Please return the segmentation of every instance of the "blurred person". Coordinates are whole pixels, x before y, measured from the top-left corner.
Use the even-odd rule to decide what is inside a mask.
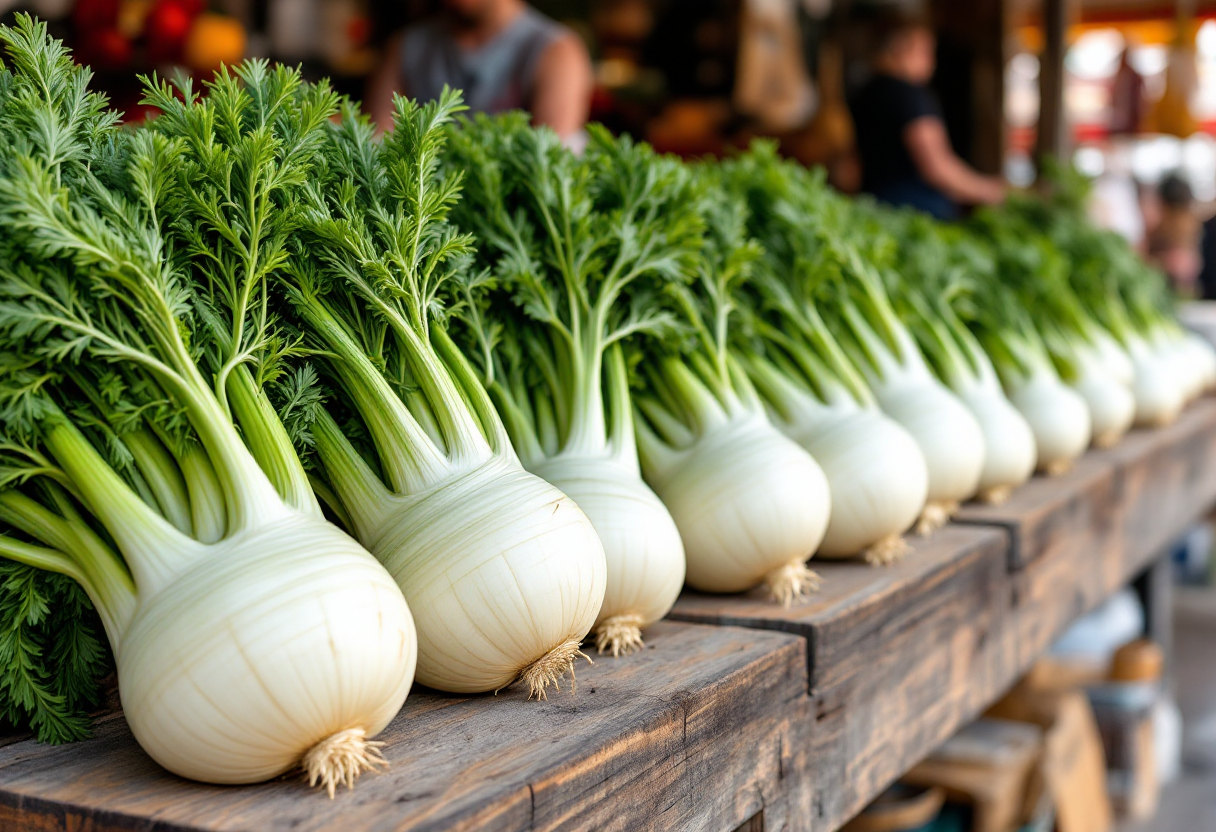
[[[1157,190],[1161,216],[1149,233],[1148,255],[1150,260],[1164,272],[1175,292],[1186,297],[1195,297],[1197,283],[1202,266],[1201,251],[1202,226],[1195,212],[1193,193],[1188,183],[1177,175],[1169,175],[1162,181]]]
[[[858,149],[862,166],[862,189],[885,202],[914,207],[944,220],[957,217],[961,205],[988,204],[1002,201],[1007,187],[999,177],[982,175],[969,166],[952,149],[943,120],[941,106],[927,85],[935,70],[935,36],[927,24],[918,17],[892,10],[875,21],[871,67],[873,75],[849,101],[855,124]]]
[[[392,124],[392,94],[399,93],[423,102],[438,99],[445,85],[463,91],[464,101],[473,112],[497,113],[520,108],[530,113],[535,124],[550,126],[567,143],[579,147],[584,139],[592,88],[592,70],[588,52],[581,39],[571,30],[541,14],[522,0],[441,0],[437,13],[389,39],[382,64],[370,78],[365,105],[382,130]]]
[[[1144,79],[1131,64],[1130,59],[1131,46],[1123,48],[1120,56],[1119,63],[1110,85],[1110,100],[1109,133],[1114,136],[1137,134],[1144,119],[1146,100],[1146,85]]]
[[[1200,254],[1201,260],[1201,266],[1197,281],[1197,296],[1204,300],[1216,300],[1216,215],[1203,222]]]

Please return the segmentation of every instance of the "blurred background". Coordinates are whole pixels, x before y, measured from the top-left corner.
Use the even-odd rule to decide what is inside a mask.
[[[1016,188],[1033,182],[1037,151],[1058,152],[1097,180],[1093,214],[1164,264],[1182,295],[1216,296],[1216,274],[1204,279],[1200,225],[1216,204],[1216,0],[927,0],[914,8],[936,31],[937,68],[931,81],[954,152],[980,173],[1001,175]],[[531,6],[577,33],[591,61],[590,118],[679,154],[720,153],[760,135],[778,138],[782,151],[806,163],[826,165],[836,186],[851,192],[862,186],[848,99],[867,79],[868,27],[874,16],[894,4],[870,0],[534,0]],[[135,76],[137,72],[186,70],[206,74],[222,63],[258,56],[302,65],[311,78],[329,77],[339,89],[362,99],[385,62],[399,61],[394,35],[446,9],[444,0],[0,0],[0,14],[29,10],[44,18],[98,72],[98,83],[131,119],[143,118]],[[1178,240],[1186,240],[1186,252],[1161,254]],[[467,11],[486,4],[467,0],[450,5]]]

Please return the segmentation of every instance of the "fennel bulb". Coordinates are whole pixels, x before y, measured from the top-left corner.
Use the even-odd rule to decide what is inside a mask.
[[[884,325],[896,344],[894,351],[883,341],[856,307],[849,305],[844,316],[860,346],[859,353],[866,355],[872,363],[860,364],[880,408],[913,436],[924,455],[928,473],[927,501],[917,530],[925,535],[939,528],[956,512],[960,504],[976,494],[984,468],[986,448],[983,430],[973,414],[958,397],[933,376],[910,335],[883,300],[877,307]]]
[[[691,429],[665,423],[670,413],[648,400],[641,400],[642,413],[654,421],[654,432],[644,418],[639,421],[638,435],[643,474],[669,510],[685,543],[688,585],[705,592],[743,592],[764,582],[774,599],[787,606],[803,594],[818,587],[818,580],[804,565],[824,537],[830,512],[830,493],[825,475],[813,458],[769,424],[758,401],[734,402],[724,407],[684,366],[672,361],[661,377],[683,396],[700,398],[696,407],[702,414]]]
[[[1029,425],[1004,394],[996,368],[974,334],[966,326],[955,307],[973,302],[974,275],[992,266],[984,251],[958,227],[945,227],[924,216],[908,211],[895,212],[885,209],[890,215],[883,219],[900,242],[900,272],[888,271],[893,283],[887,290],[905,325],[939,379],[960,399],[976,420],[983,435],[985,451],[976,497],[983,502],[996,505],[1006,500],[1014,489],[1029,479],[1034,470],[1036,456],[1035,437]]]
[[[786,341],[786,350],[798,359],[783,362],[784,371],[757,356],[745,365],[769,409],[770,418],[777,427],[810,453],[827,476],[831,498],[831,511],[827,530],[816,555],[824,558],[845,558],[859,556],[875,566],[893,563],[906,555],[907,545],[901,535],[916,521],[925,505],[929,478],[924,457],[911,434],[875,407],[867,390],[851,374],[838,350],[831,349],[830,334],[821,331],[818,338],[827,345],[823,352],[835,358],[840,375],[853,383],[836,381],[825,363]],[[786,340],[775,331],[768,334],[775,351]],[[808,378],[816,378],[818,393],[812,392]]]
[[[1134,424],[1143,427],[1159,427],[1174,423],[1185,404],[1185,386],[1173,362],[1138,335],[1133,334],[1129,339],[1128,350],[1135,373],[1132,391],[1135,402]]]
[[[1034,434],[1037,451],[1037,469],[1049,475],[1056,475],[1066,472],[1088,447],[1091,439],[1091,424],[1089,410],[1083,397],[1062,383],[1057,375],[1045,367],[1035,367],[1028,376],[1014,378],[1009,384],[1010,400],[1028,422]]]
[[[279,495],[240,437],[226,383],[210,384],[199,364],[228,355],[212,326],[197,319],[182,280],[189,267],[156,220],[176,189],[173,176],[188,169],[181,144],[150,132],[122,133],[100,97],[86,93],[87,73],[29,17],[20,16],[14,28],[0,27],[13,70],[6,70],[0,88],[3,141],[13,152],[0,163],[0,333],[5,407],[0,420],[6,477],[0,487],[0,522],[7,533],[0,536],[0,556],[79,581],[98,610],[114,654],[124,713],[138,742],[157,763],[182,776],[211,783],[256,783],[301,766],[330,791],[383,762],[373,738],[400,708],[414,677],[415,633],[408,607],[390,577],[361,546],[323,519],[311,496],[291,504]],[[327,90],[301,91],[299,75],[252,62],[215,80],[212,101],[289,133],[326,118]],[[233,236],[246,252],[271,255],[282,240],[273,217],[262,230],[246,226]],[[241,182],[270,201],[279,187],[253,175]],[[248,297],[258,297],[257,281],[241,270],[234,285]],[[303,172],[269,152],[285,180]],[[273,338],[273,320],[263,317],[253,337]],[[37,140],[51,123],[58,125],[56,143]],[[204,226],[196,240],[213,254]],[[247,145],[230,133],[238,155]]]
[[[713,592],[738,592],[765,583],[774,599],[786,605],[818,586],[818,579],[804,564],[824,539],[831,512],[831,498],[825,473],[810,455],[771,425],[759,395],[729,347],[737,315],[736,299],[762,253],[746,230],[746,209],[741,200],[724,200],[713,186],[713,172],[700,167],[695,171],[702,189],[696,206],[705,223],[702,243],[691,264],[691,282],[668,284],[668,294],[691,330],[691,339],[669,339],[658,354],[640,357],[646,388],[635,400],[637,440],[643,475],[671,512],[685,545],[688,583],[696,588]]]
[[[621,655],[643,647],[643,630],[669,613],[683,586],[685,577],[684,544],[670,512],[653,490],[642,481],[637,462],[616,472],[612,460],[557,456],[533,465],[532,472],[562,489],[588,515],[605,549],[607,588],[593,631],[599,651]]]
[[[678,266],[700,245],[688,175],[681,164],[593,126],[585,156],[576,158],[551,131],[531,127],[522,113],[497,118],[479,117],[452,131],[449,166],[468,171],[465,201],[455,209],[455,219],[483,239],[476,264],[497,279],[484,279],[477,268],[469,273],[452,326],[479,370],[524,467],[569,495],[589,517],[604,547],[608,583],[592,630],[599,651],[618,656],[643,647],[643,630],[663,617],[675,602],[685,578],[685,552],[678,529],[662,501],[642,480],[632,422],[630,389],[620,341],[641,341],[671,328],[671,313],[644,299],[678,276]],[[568,231],[553,235],[551,222]]]
[[[977,495],[978,499],[989,504],[1000,504],[1007,500],[1016,486],[1028,480],[1034,471],[1037,458],[1036,438],[1026,418],[1009,400],[999,386],[994,390],[990,387],[978,385],[958,391],[960,398],[976,419],[984,435],[986,452]]]
[[[1112,447],[1130,428],[1135,416],[1135,398],[1129,385],[1121,381],[1107,369],[1108,365],[1096,351],[1088,345],[1079,345],[1075,353],[1078,359],[1078,377],[1069,384],[1082,396],[1089,410],[1091,420],[1093,443],[1098,448]]]
[[[309,185],[303,208],[306,218],[290,267],[290,296],[297,326],[325,357],[321,372],[334,404],[318,414],[314,431],[322,470],[317,473],[358,540],[386,565],[409,602],[418,627],[418,679],[431,687],[454,692],[494,691],[521,679],[538,699],[575,666],[580,644],[594,624],[605,594],[606,571],[603,547],[585,513],[559,489],[523,469],[482,383],[436,319],[439,293],[461,269],[473,242],[446,222],[461,187],[460,173],[441,174],[439,163],[447,123],[460,108],[459,97],[451,94],[424,106],[399,98],[392,132],[380,143],[369,122],[348,103],[340,124],[329,124],[319,142],[322,170]]]
[[[1135,368],[1127,350],[1103,327],[1095,326],[1090,333],[1090,339],[1103,369],[1109,376],[1130,389],[1135,382]]]
[[[920,517],[928,491],[928,470],[919,447],[907,430],[875,408],[848,407],[812,418],[785,421],[774,419],[781,429],[811,454],[827,476],[832,506],[828,528],[815,555],[826,558],[846,558],[861,555],[869,564],[884,565],[901,559],[907,549],[901,534]]]

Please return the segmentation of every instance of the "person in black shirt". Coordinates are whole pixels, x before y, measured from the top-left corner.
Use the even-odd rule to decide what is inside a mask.
[[[850,99],[862,169],[862,189],[884,202],[912,206],[942,219],[956,218],[960,204],[988,204],[1003,200],[1006,187],[1000,178],[981,175],[961,160],[951,148],[938,102],[927,85],[934,72],[935,37],[929,27],[918,19],[892,13],[876,23],[871,79]]]

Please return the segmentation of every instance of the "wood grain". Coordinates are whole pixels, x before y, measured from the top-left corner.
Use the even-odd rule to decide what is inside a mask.
[[[762,811],[769,830],[805,829],[811,801],[807,773],[812,746],[804,648],[798,639],[780,634],[662,622],[648,633],[648,649],[625,659],[604,658],[579,672],[577,695],[566,690],[538,703],[514,688],[493,696],[459,697],[416,691],[383,736],[390,772],[363,778],[353,792],[341,792],[333,802],[309,790],[298,775],[251,787],[215,787],[183,781],[162,771],[136,746],[120,713],[99,722],[94,740],[53,748],[25,740],[0,749],[0,830],[14,830],[270,832],[360,832],[446,830],[734,830]]]
[[[766,600],[760,591],[744,597],[714,596],[685,592],[671,615],[679,620],[791,632],[804,637],[808,654],[808,685],[815,710],[811,762],[815,787],[813,829],[835,830],[920,759],[984,709],[1017,678],[1016,652],[1009,638],[1008,536],[1000,529],[948,527],[930,538],[914,541],[914,551],[899,565],[881,569],[854,563],[812,563],[824,580],[823,590],[798,606],[784,609]]]
[[[1163,551],[1216,503],[1216,400],[1208,398],[1192,405],[1172,427],[1151,431],[1134,431],[1112,449],[1089,452],[1071,472],[1057,478],[1032,480],[1002,506],[966,506],[959,522],[999,526],[1010,531],[1012,577],[1019,664],[1026,664],[1043,652],[1075,618],[1089,611],[1145,570]]]

